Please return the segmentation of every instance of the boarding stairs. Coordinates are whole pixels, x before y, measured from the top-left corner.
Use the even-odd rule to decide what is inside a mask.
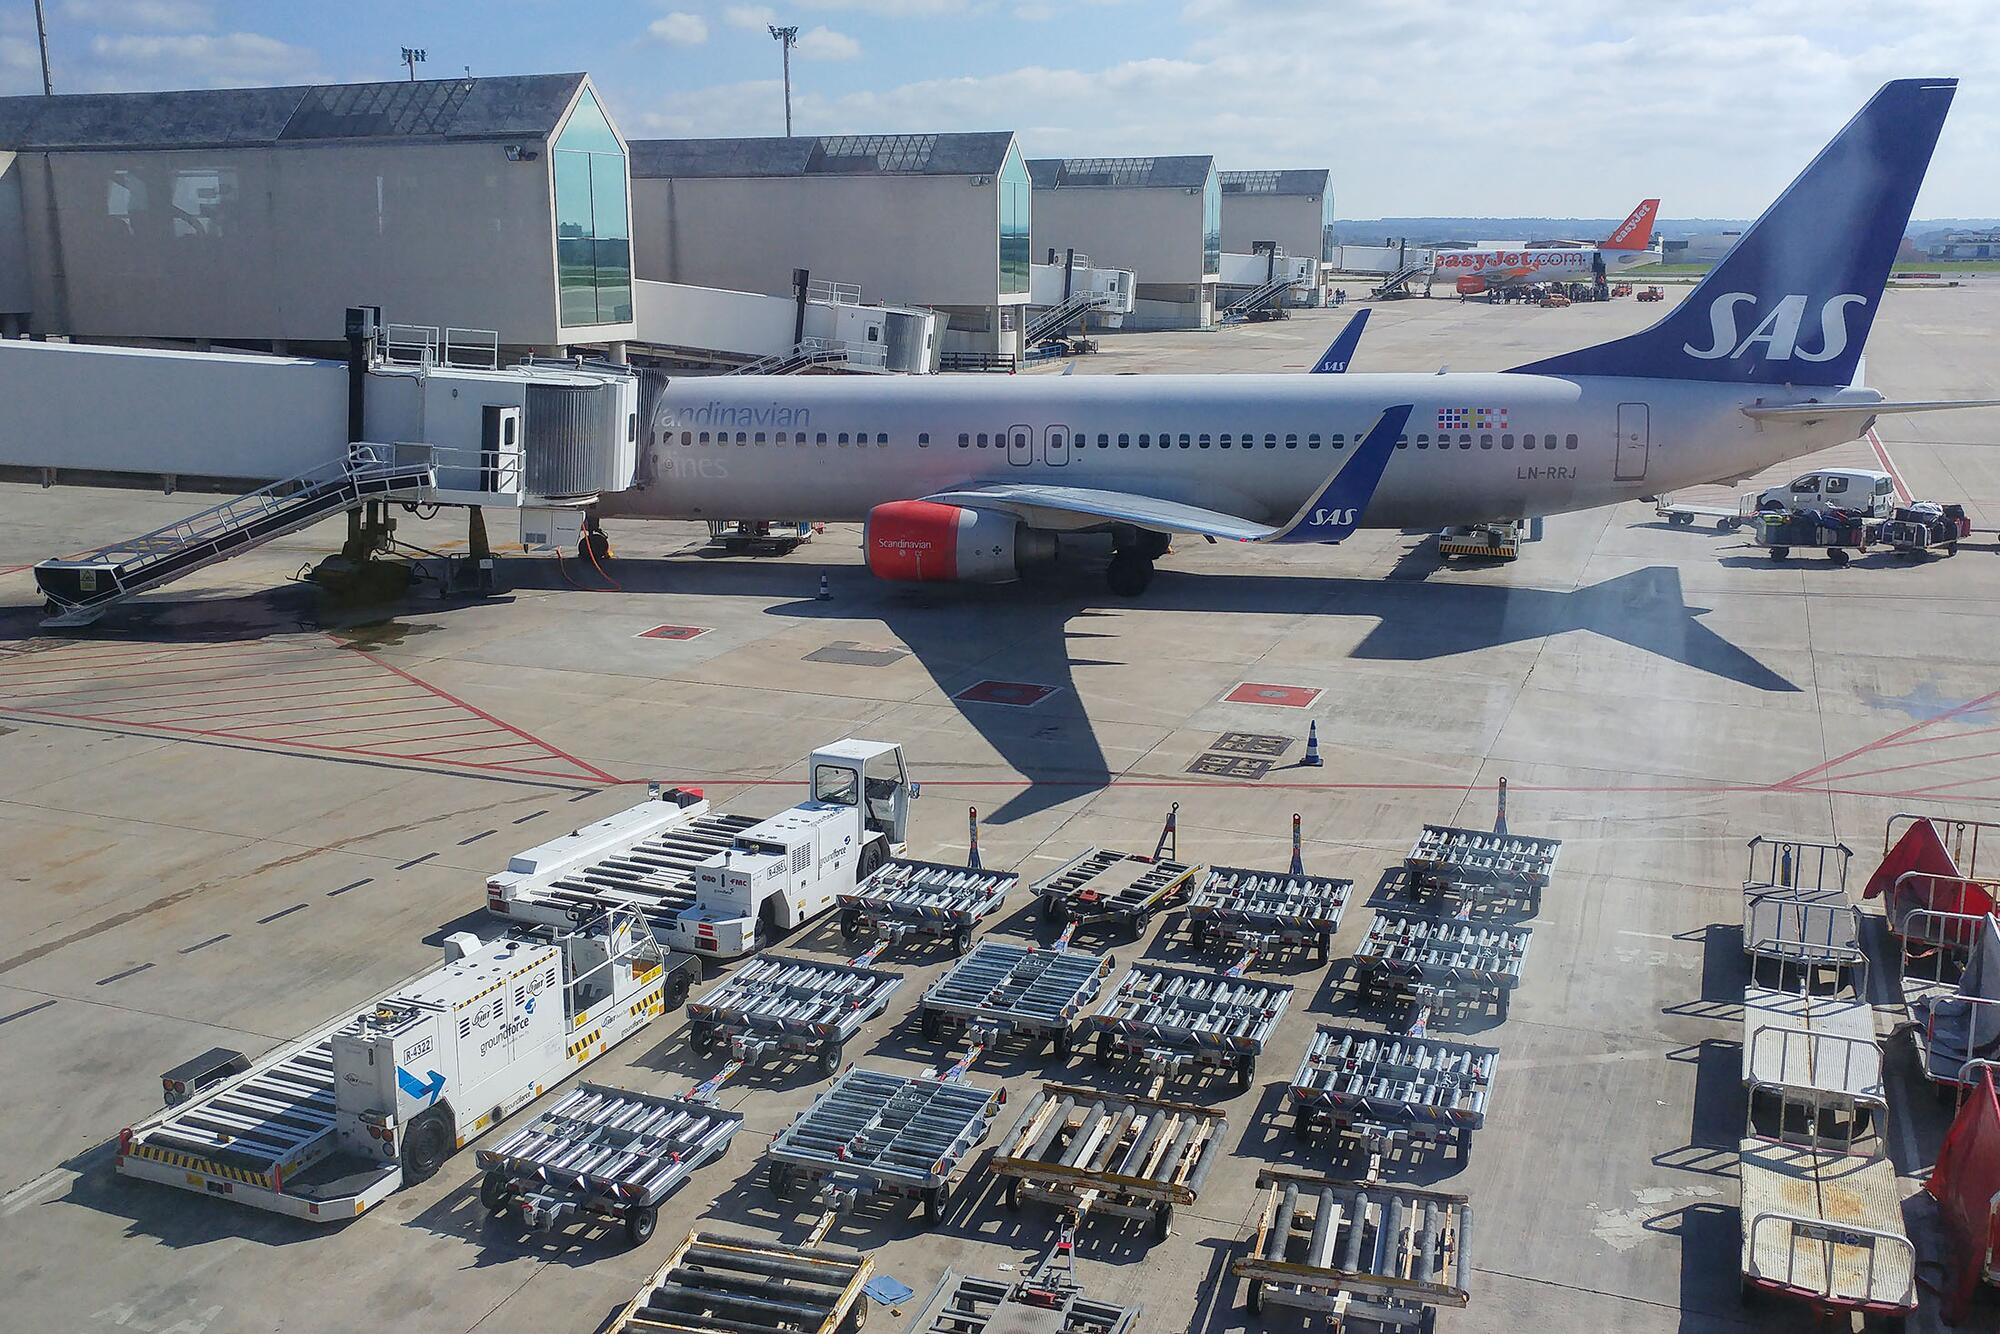
[[[355,444],[341,460],[221,503],[146,534],[68,557],[45,560],[34,566],[35,579],[45,601],[45,627],[87,625],[116,603],[370,501],[420,501],[437,488],[436,470],[431,463],[397,463],[386,446]]]
[[[1289,275],[1274,276],[1252,291],[1228,305],[1223,312],[1223,321],[1233,323],[1248,319],[1252,313],[1273,305],[1282,294],[1295,285],[1295,280]]]
[[[806,337],[790,348],[735,367],[722,373],[727,376],[744,375],[789,375],[822,368],[836,368],[860,371],[882,371],[886,369],[886,355],[883,349],[847,340]]]
[[[1431,259],[1427,256],[1421,260],[1406,262],[1399,270],[1379,284],[1373,290],[1373,295],[1379,298],[1409,295],[1408,285],[1417,279],[1427,277],[1431,271]]]
[[[1058,305],[1048,308],[1030,320],[1026,330],[1026,345],[1031,346],[1048,339],[1062,335],[1072,323],[1090,311],[1110,305],[1113,300],[1113,293],[1091,290],[1074,292]]]

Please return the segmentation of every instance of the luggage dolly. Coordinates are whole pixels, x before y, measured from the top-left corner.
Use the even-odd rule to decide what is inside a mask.
[[[1201,973],[1146,964],[1132,965],[1086,1025],[1096,1033],[1096,1059],[1106,1065],[1118,1054],[1131,1058],[1141,1069],[1163,1078],[1179,1076],[1186,1068],[1215,1069],[1232,1075],[1239,1089],[1250,1088],[1257,1060],[1292,998],[1291,985],[1243,979],[1254,953],[1248,953],[1225,973]]]
[[[1067,949],[1067,933],[1056,949],[990,938],[981,941],[926,991],[920,1010],[923,1035],[936,1040],[950,1027],[962,1028],[969,1042],[982,1051],[1013,1035],[1023,1035],[1032,1051],[1046,1040],[1056,1060],[1070,1056],[1076,1022],[1116,965],[1114,957]]]
[[[1495,1048],[1428,1038],[1418,1033],[1385,1034],[1320,1024],[1289,1090],[1296,1135],[1310,1145],[1325,1136],[1345,1135],[1357,1141],[1368,1154],[1367,1178],[1379,1175],[1380,1160],[1402,1142],[1436,1146],[1451,1139],[1461,1165],[1469,1159],[1473,1131],[1483,1125],[1499,1054]]]
[[[881,1013],[903,981],[902,974],[871,966],[891,941],[885,938],[850,962],[834,963],[793,956],[771,955],[752,957],[698,1000],[688,1003],[690,1048],[703,1056],[725,1045],[732,1059],[742,1064],[762,1064],[789,1052],[812,1058],[822,1075],[838,1070],[844,1045],[867,1020]]]
[[[1196,949],[1247,950],[1252,958],[1268,956],[1282,947],[1311,947],[1319,964],[1329,961],[1331,939],[1338,930],[1354,885],[1350,880],[1304,874],[1299,841],[1299,815],[1293,815],[1294,861],[1288,873],[1214,866],[1190,895],[1186,912],[1190,937]]]
[[[955,955],[963,956],[970,947],[977,922],[994,912],[1019,883],[1019,873],[986,871],[979,858],[977,808],[968,808],[969,852],[964,866],[892,858],[849,892],[838,895],[839,925],[843,939],[851,941],[865,931],[873,931],[895,942],[909,935],[950,939]]]
[[[1355,956],[1360,991],[1367,997],[1405,996],[1414,1009],[1413,1034],[1422,1035],[1434,1009],[1482,1004],[1492,994],[1498,1018],[1506,1019],[1512,992],[1519,984],[1531,933],[1529,928],[1477,924],[1464,920],[1387,910],[1377,912]]]
[[[1122,924],[1131,939],[1141,938],[1152,915],[1179,902],[1203,868],[1177,861],[1177,802],[1171,807],[1151,857],[1092,847],[1069,860],[1034,885],[1044,921],[1052,924],[1110,922]]]
[[[865,1322],[868,1300],[864,1290],[873,1270],[873,1259],[851,1251],[822,1248],[817,1240],[801,1245],[699,1229],[691,1231],[611,1322],[610,1334],[648,1334],[692,1330],[791,1331],[795,1334],[858,1334]]]

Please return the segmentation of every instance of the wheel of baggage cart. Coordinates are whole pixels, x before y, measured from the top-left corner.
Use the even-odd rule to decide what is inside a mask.
[[[938,1011],[926,1008],[921,1011],[921,1028],[925,1039],[936,1040],[942,1033],[942,1018]]]
[[[923,1219],[927,1226],[936,1226],[942,1221],[946,1192],[943,1186],[924,1188],[921,1198]]]
[[[1317,962],[1324,964],[1328,962],[1330,955],[1330,943],[1331,933],[1326,931],[1320,931],[1315,938],[1315,951]]]
[[[635,1247],[644,1245],[654,1234],[658,1220],[658,1209],[653,1205],[635,1205],[625,1212],[623,1222],[628,1241]]]
[[[1735,532],[1741,527],[1741,520],[1733,517],[1725,517],[1717,520],[1716,526],[1719,531],[1726,532]]]
[[[1098,1033],[1095,1051],[1095,1058],[1098,1064],[1107,1066],[1111,1063],[1113,1052],[1113,1038],[1109,1029]]]
[[[1252,1279],[1249,1284],[1246,1295],[1246,1308],[1253,1315],[1261,1313],[1263,1302],[1263,1281],[1259,1279]]]
[[[1836,547],[1827,548],[1826,554],[1828,561],[1837,567],[1844,567],[1849,564],[1850,559],[1849,555],[1844,549]]]
[[[861,915],[857,910],[847,909],[841,912],[839,920],[839,928],[842,939],[850,942],[859,934]]]
[[[1456,1143],[1457,1159],[1462,1166],[1469,1161],[1473,1138],[1473,1130],[1470,1125],[1459,1127],[1457,1134]]]
[[[479,1196],[481,1203],[492,1215],[499,1216],[505,1214],[511,1201],[511,1193],[506,1175],[495,1168],[485,1173],[481,1181]]]
[[[1165,1241],[1170,1234],[1174,1207],[1168,1203],[1162,1203],[1155,1208],[1152,1219],[1152,1235],[1155,1241]]]
[[[1437,1309],[1433,1307],[1426,1307],[1418,1323],[1418,1334],[1435,1334],[1437,1318]]]
[[[1072,1039],[1068,1028],[1057,1028],[1051,1035],[1051,1050],[1057,1060],[1067,1060],[1072,1052]]]
[[[781,1200],[788,1198],[791,1191],[793,1172],[789,1164],[774,1161],[769,1167],[767,1181],[770,1190],[774,1197]]]
[[[1236,1086],[1239,1091],[1246,1090],[1251,1086],[1255,1067],[1255,1055],[1243,1055],[1236,1061],[1234,1074]]]
[[[869,1300],[864,1296],[859,1298],[851,1309],[842,1327],[843,1334],[859,1334],[865,1326],[869,1304]]]
[[[1205,948],[1208,942],[1208,935],[1206,923],[1200,918],[1191,918],[1189,924],[1189,931],[1192,944],[1198,950]]]
[[[1148,924],[1150,913],[1139,911],[1131,914],[1126,922],[1126,929],[1130,939],[1136,942],[1142,938]]]
[[[1013,1210],[1018,1210],[1020,1206],[1020,1178],[1010,1176],[1006,1180],[1003,1192],[1003,1202],[1006,1208]]]
[[[1790,547],[1780,546],[1772,546],[1768,552],[1769,559],[1775,562],[1781,562],[1788,558],[1790,551]]]
[[[695,1022],[690,1025],[688,1039],[690,1048],[698,1055],[708,1055],[713,1048],[715,1039],[713,1027],[708,1022]]]
[[[1067,921],[1067,913],[1059,896],[1053,892],[1044,896],[1042,911],[1043,920],[1052,925],[1061,925]]]
[[[1498,1017],[1504,1021],[1507,1017],[1509,1012],[1511,996],[1511,990],[1503,989],[1499,991],[1496,1009]]]
[[[1674,513],[1669,516],[1671,524],[1675,526],[1692,526],[1694,516],[1690,513]]]
[[[816,1065],[821,1074],[830,1075],[838,1070],[841,1062],[842,1048],[840,1044],[833,1042],[828,1042],[821,1045],[816,1054]]]
[[[953,950],[955,956],[961,957],[968,952],[972,945],[973,933],[970,927],[963,927],[954,932],[952,939]]]
[[[421,1183],[436,1173],[455,1146],[446,1113],[435,1108],[416,1117],[405,1131],[400,1155],[405,1184]]]

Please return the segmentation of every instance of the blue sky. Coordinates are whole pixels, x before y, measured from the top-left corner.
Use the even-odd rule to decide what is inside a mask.
[[[1985,0],[1680,0],[1668,5],[1556,0],[1513,6],[1441,0],[785,0],[764,4],[655,0],[491,0],[487,3],[249,0],[46,0],[58,92],[399,78],[401,46],[425,47],[427,76],[589,70],[627,137],[780,133],[779,49],[765,29],[773,20],[802,28],[792,71],[798,133],[1015,128],[1031,156],[1212,152],[1224,168],[1327,166],[1335,170],[1337,210],[1346,218],[1404,214],[1621,216],[1643,195],[1661,195],[1667,216],[1754,215],[1885,77],[1955,73],[1965,81],[1917,212],[1924,217],[2000,215],[1991,146],[2000,142],[2000,31]],[[0,0],[0,94],[39,91],[31,0]]]

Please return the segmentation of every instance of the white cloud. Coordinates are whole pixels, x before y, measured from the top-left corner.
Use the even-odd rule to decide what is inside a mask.
[[[964,12],[968,7],[968,0],[794,0],[807,8],[826,10],[852,10],[892,17],[915,17]]]
[[[176,31],[188,31],[210,27],[214,18],[213,6],[203,0],[62,0],[60,16],[101,29],[121,31],[133,29]]]
[[[83,81],[96,89],[115,89],[205,86],[250,86],[310,81],[316,77],[316,56],[311,50],[256,33],[236,32],[219,34],[147,35],[130,34],[98,35],[89,43],[93,62]]]
[[[709,34],[708,22],[699,15],[674,10],[648,24],[648,33],[655,40],[674,45],[698,45],[707,41]]]
[[[724,8],[724,19],[730,26],[751,30],[762,31],[777,21],[776,11],[769,6],[741,4],[732,4]]]
[[[794,49],[803,60],[842,61],[856,59],[861,53],[860,44],[851,37],[822,25],[800,34]]]

